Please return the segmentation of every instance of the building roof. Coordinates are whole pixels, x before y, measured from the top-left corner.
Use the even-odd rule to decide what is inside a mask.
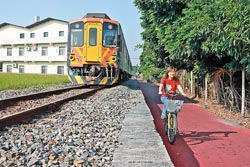
[[[12,26],[20,27],[21,28],[25,28],[25,27],[13,24],[5,22],[1,24],[0,23],[0,28],[11,25]]]
[[[25,27],[28,28],[33,28],[34,27],[42,24],[52,20],[61,22],[68,23],[67,21],[56,19],[48,17],[48,18],[45,19],[34,23],[28,26]]]
[[[0,28],[4,27],[9,25],[18,27],[23,28],[28,28],[29,29],[42,24],[52,20],[61,22],[68,23],[67,21],[56,19],[48,17],[49,18],[44,19],[40,21],[38,21],[32,24],[25,27],[9,23],[5,22],[1,24],[0,23]]]

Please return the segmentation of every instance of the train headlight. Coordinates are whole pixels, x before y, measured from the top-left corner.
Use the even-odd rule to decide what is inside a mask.
[[[108,26],[108,30],[109,28],[110,30],[114,28],[113,27],[112,24],[109,24]]]
[[[76,60],[74,59],[76,58],[72,55],[68,58],[72,61]]]

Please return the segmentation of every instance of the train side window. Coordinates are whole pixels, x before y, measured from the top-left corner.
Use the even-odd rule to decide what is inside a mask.
[[[97,29],[95,28],[90,28],[89,33],[89,45],[92,46],[96,46],[97,44]]]
[[[121,45],[121,35],[118,35],[117,38],[117,47],[120,47]]]

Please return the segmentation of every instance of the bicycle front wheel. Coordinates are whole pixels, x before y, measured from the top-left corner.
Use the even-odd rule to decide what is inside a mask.
[[[164,118],[164,127],[165,133],[167,136],[168,130],[168,118]]]
[[[167,136],[168,140],[170,144],[173,144],[175,142],[177,134],[177,117],[175,113],[172,113],[168,115],[168,121]]]

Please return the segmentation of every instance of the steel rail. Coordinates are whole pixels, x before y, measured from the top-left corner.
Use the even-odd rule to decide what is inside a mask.
[[[14,124],[19,123],[23,121],[29,120],[33,118],[34,116],[43,114],[44,113],[51,111],[57,108],[64,103],[69,101],[81,98],[85,98],[90,96],[94,94],[98,91],[104,88],[105,87],[101,87],[89,91],[80,93],[76,95],[73,95],[69,97],[58,100],[30,109],[23,111],[7,116],[0,118],[0,128]]]
[[[11,103],[16,103],[17,101],[24,100],[37,99],[42,97],[47,96],[51,94],[56,94],[70,90],[75,89],[83,88],[87,86],[84,85],[78,85],[74,86],[63,88],[52,90],[40,91],[42,92],[33,93],[25,95],[18,96],[4,99],[0,99],[0,109],[3,106],[5,106]]]

